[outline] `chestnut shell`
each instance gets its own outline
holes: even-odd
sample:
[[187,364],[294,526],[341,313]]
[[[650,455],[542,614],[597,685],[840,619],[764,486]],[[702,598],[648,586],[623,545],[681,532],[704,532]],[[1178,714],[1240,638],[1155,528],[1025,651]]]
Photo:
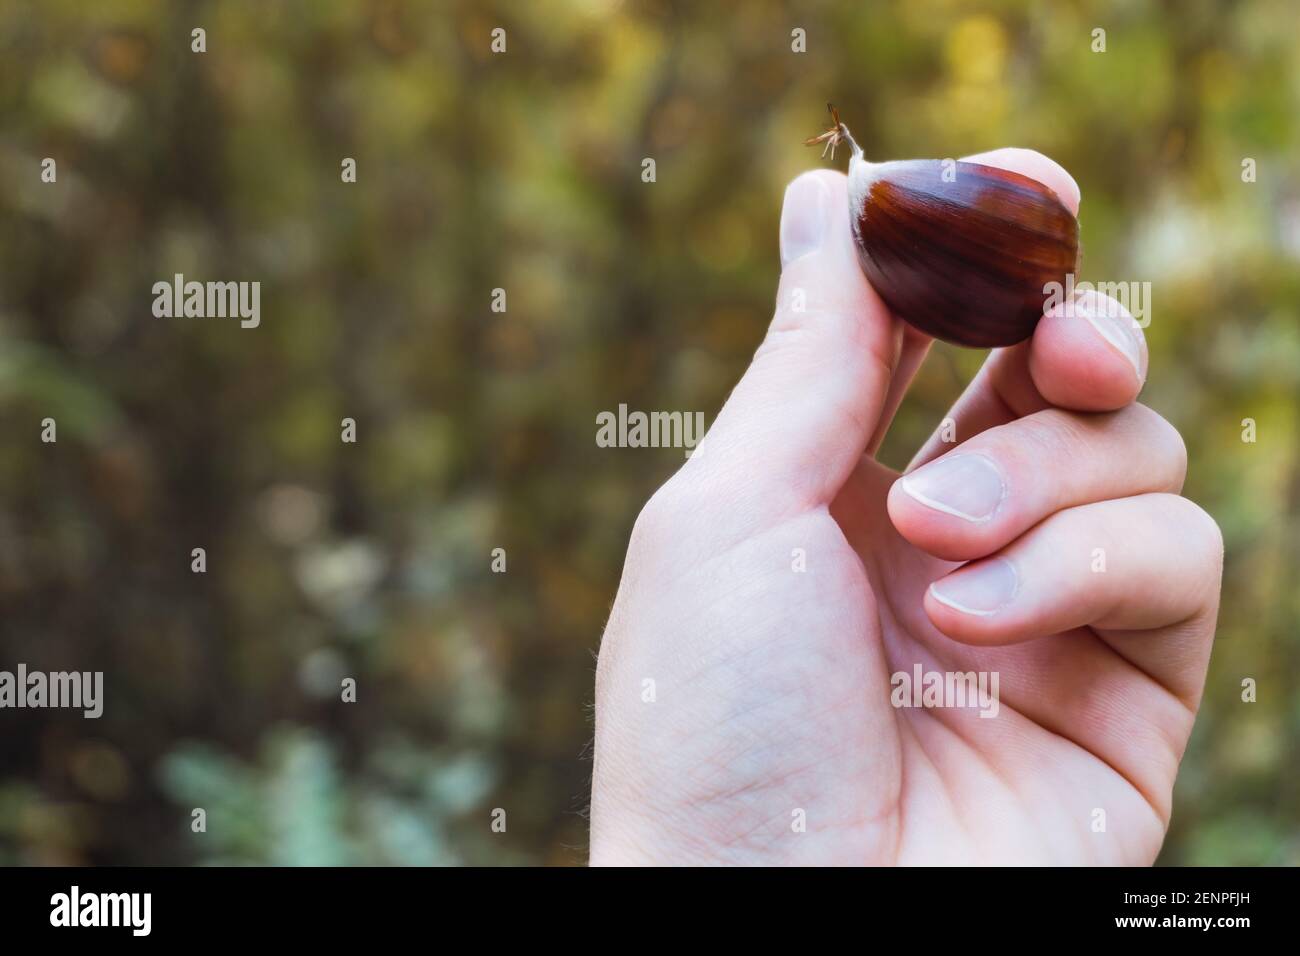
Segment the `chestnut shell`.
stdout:
[[876,291],[896,314],[928,335],[968,347],[1007,347],[1030,336],[1042,315],[1050,282],[1065,283],[1066,274],[1076,271],[1078,256],[1078,220],[1051,189],[1025,175],[976,163],[917,160],[871,164],[855,156],[851,163],[849,188],[851,220],[862,268]]

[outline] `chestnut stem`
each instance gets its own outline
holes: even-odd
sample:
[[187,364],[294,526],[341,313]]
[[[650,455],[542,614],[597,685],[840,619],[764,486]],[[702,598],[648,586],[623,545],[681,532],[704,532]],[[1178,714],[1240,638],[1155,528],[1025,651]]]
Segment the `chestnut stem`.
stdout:
[[864,158],[863,151],[852,136],[846,125],[840,123],[838,127],[839,135],[841,139],[849,144],[853,156],[859,158]]

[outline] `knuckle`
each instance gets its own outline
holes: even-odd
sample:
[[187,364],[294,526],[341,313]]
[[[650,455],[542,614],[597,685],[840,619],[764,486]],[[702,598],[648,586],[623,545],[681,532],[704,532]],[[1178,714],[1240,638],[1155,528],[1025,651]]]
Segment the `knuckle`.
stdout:
[[[1136,404],[1118,411],[1105,413],[1080,413],[1054,408],[1030,415],[1013,424],[1016,429],[1015,443],[1025,445],[1021,455],[1031,456],[1032,461],[1079,461],[1105,453],[1124,452],[1126,458],[1137,462],[1137,474],[1144,490],[1177,492],[1181,490],[1188,466],[1188,454],[1185,442],[1177,428],[1152,409]],[[1011,437],[1010,433],[1004,438],[994,439],[1011,454]]]
[[862,329],[850,311],[835,303],[818,301],[808,288],[795,286],[787,290],[783,285],[782,296],[759,352],[796,345],[825,336],[841,337],[851,341],[863,337]]
[[774,314],[762,347],[779,347],[807,342],[814,343],[826,340],[836,343],[838,351],[848,347],[871,348],[878,337],[864,314],[863,290],[859,287],[824,275],[821,267],[799,260],[787,267],[780,280]]
[[699,504],[678,473],[660,486],[643,506],[634,523],[629,542],[629,550],[641,553],[655,553],[678,539],[692,520],[698,520]]
[[1222,531],[1216,520],[1197,504],[1191,503],[1197,514],[1200,526],[1200,531],[1204,538],[1206,548],[1213,558],[1214,578],[1218,579],[1221,575],[1224,561],[1225,545]]
[[[1096,420],[1072,412],[1053,408],[1027,416],[1018,422],[1020,434],[1016,436],[1016,442],[1025,444],[1029,453],[1038,461],[1074,461],[1085,452],[1090,439],[1090,433],[1098,427]],[[1002,441],[1008,441],[1012,436],[1008,433]]]
[[1192,545],[1205,560],[1207,582],[1217,588],[1222,573],[1225,548],[1223,534],[1216,520],[1200,505],[1182,496],[1170,495],[1170,502],[1175,511],[1174,520],[1190,540]]
[[1163,472],[1166,477],[1165,486],[1176,492],[1182,489],[1188,466],[1188,453],[1185,441],[1177,428],[1157,412],[1145,405],[1135,404],[1127,412],[1137,420],[1140,440],[1146,448],[1155,448]]
[[645,549],[663,538],[671,526],[671,516],[674,509],[669,499],[671,480],[655,491],[642,507],[635,520],[631,534],[629,549]]

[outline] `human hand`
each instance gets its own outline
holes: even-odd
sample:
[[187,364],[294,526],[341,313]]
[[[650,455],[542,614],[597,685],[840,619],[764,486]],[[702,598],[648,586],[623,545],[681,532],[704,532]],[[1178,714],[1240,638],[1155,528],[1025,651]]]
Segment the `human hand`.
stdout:
[[[1223,543],[1213,519],[1180,495],[1187,455],[1175,429],[1136,400],[1147,366],[1142,333],[1115,302],[1097,296],[1080,303],[1093,316],[1048,314],[1029,341],[993,353],[949,414],[956,445],[936,432],[901,478],[872,457],[930,341],[891,315],[861,273],[850,234],[844,176],[823,170],[801,176],[786,191],[781,237],[783,268],[775,317],[765,340],[695,456],[653,496],[637,520],[597,666],[591,863],[1151,863],[1169,821],[1172,788],[1203,689],[1218,605]],[[997,714],[987,720],[977,707],[894,707],[890,675],[923,672],[998,674]],[[1034,152],[1001,150],[971,159],[1016,170],[1046,183],[1077,211],[1078,188],[1060,167]],[[807,298],[803,312],[793,308],[796,288]]]

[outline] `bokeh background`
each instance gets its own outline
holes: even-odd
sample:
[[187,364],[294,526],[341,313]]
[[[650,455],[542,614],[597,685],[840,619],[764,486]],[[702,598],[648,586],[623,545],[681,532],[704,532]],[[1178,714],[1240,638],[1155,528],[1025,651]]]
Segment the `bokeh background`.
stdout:
[[[820,160],[800,142],[822,128],[831,98],[873,158],[956,156],[1001,145],[1036,147],[1063,162],[1082,184],[1083,279],[1152,281],[1151,376],[1143,398],[1182,429],[1192,457],[1187,491],[1220,521],[1228,546],[1221,628],[1162,863],[1300,863],[1300,304],[1300,38],[1291,1],[695,3],[551,2],[8,0],[0,4],[0,668],[104,670],[107,708],[98,722],[63,711],[0,711],[0,863],[583,863],[594,655],[616,586],[629,529],[644,499],[683,461],[680,450],[597,448],[595,414],[618,408],[716,412],[762,337],[777,283],[777,220],[784,183]],[[189,278],[262,282],[262,324],[153,318],[151,285],[179,271]],[[983,358],[940,345],[918,378],[883,454],[903,465]],[[57,159],[58,184],[40,183],[42,158]],[[57,445],[39,441],[42,418],[57,419]],[[339,703],[344,676],[358,680],[358,702]],[[340,442],[341,418],[357,420],[357,444]],[[358,183],[340,182],[342,158],[357,159]],[[207,810],[207,833],[191,833],[191,808]],[[207,573],[190,572],[193,547],[207,549]],[[207,30],[207,53],[190,52],[192,28]],[[507,53],[490,52],[493,28],[506,28]],[[1258,702],[1240,701],[1244,677],[1258,681]],[[507,289],[507,313],[491,312],[492,289]],[[491,572],[492,549],[506,549],[507,573]],[[644,157],[656,159],[657,182],[641,182]],[[806,30],[807,53],[791,52],[793,29]],[[507,833],[489,828],[496,807],[507,810]],[[1256,160],[1257,182],[1242,182],[1244,158]],[[1244,418],[1257,422],[1257,442],[1242,442]],[[1106,52],[1093,53],[1093,29],[1106,29]]]

